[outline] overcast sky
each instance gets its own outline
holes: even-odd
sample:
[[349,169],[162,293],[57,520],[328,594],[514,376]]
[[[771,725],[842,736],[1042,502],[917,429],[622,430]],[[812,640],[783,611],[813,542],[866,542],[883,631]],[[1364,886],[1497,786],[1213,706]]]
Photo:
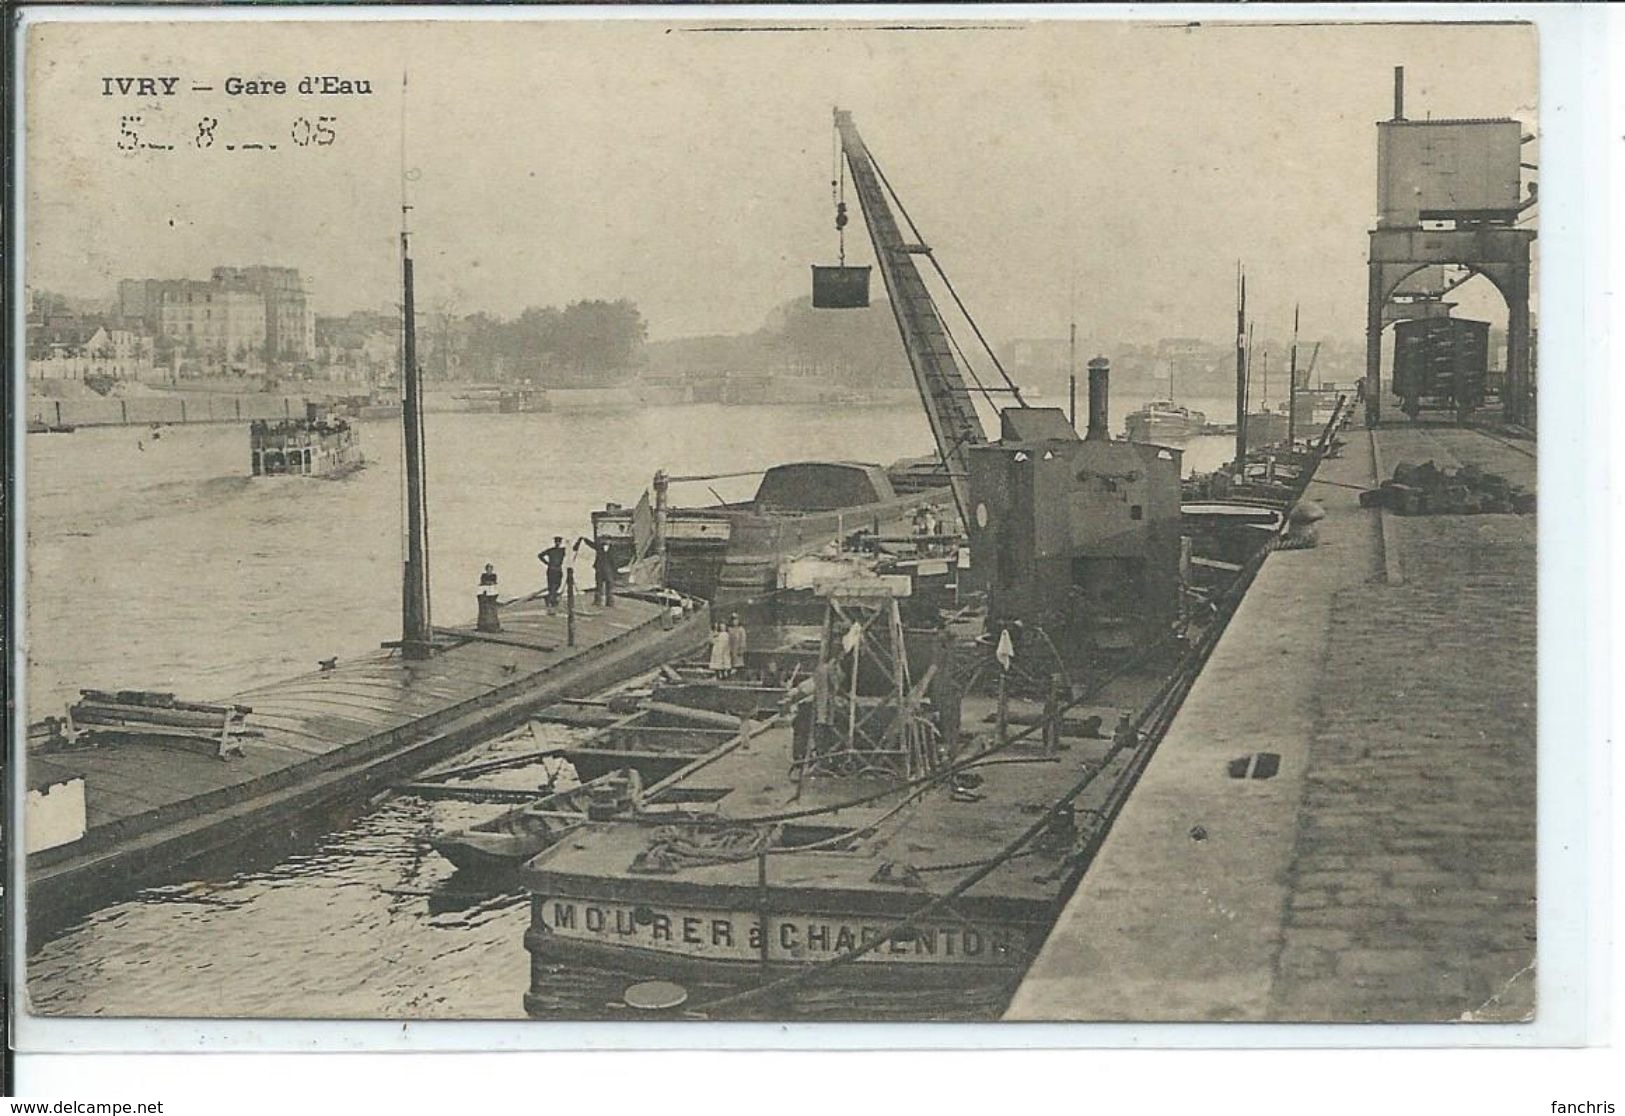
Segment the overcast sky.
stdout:
[[[1048,22],[978,30],[823,29],[731,32],[643,20],[608,23],[35,25],[29,43],[27,261],[30,284],[74,294],[103,294],[121,277],[206,275],[215,263],[277,263],[300,268],[320,313],[384,307],[398,301],[396,241],[401,194],[402,70],[410,72],[404,119],[421,307],[502,313],[582,298],[633,298],[658,338],[755,329],[774,306],[807,290],[809,263],[833,261],[831,106],[850,108],[868,144],[985,330],[997,338],[1064,335],[1071,302],[1086,337],[1228,336],[1236,259],[1245,259],[1260,333],[1283,334],[1300,299],[1307,334],[1358,337],[1364,320],[1366,234],[1375,214],[1375,122],[1391,115],[1392,65],[1406,65],[1408,116],[1513,116],[1535,126],[1537,40],[1533,28],[1470,26],[1187,27]],[[104,96],[105,76],[179,75],[176,97]],[[299,97],[296,82],[307,73],[370,79],[370,97]],[[288,96],[225,97],[222,85],[229,75],[288,80]],[[174,151],[119,151],[121,115],[139,115],[142,142],[175,143]],[[296,120],[332,115],[333,144],[296,144]],[[860,220],[848,231],[849,260],[870,261]],[[195,146],[201,118],[218,119],[211,148]],[[247,142],[278,143],[277,150],[223,150]]]

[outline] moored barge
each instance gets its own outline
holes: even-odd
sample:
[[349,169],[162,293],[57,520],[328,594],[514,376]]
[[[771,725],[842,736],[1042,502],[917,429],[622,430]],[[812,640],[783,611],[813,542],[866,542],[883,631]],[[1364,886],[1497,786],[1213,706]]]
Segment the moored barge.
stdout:
[[860,532],[880,535],[909,533],[922,506],[941,517],[952,517],[952,490],[942,485],[901,494],[880,465],[845,461],[806,461],[775,465],[764,472],[754,496],[746,501],[689,507],[666,505],[666,485],[675,481],[716,479],[655,477],[655,501],[642,522],[636,509],[613,504],[592,513],[593,533],[622,566],[629,566],[654,547],[664,547],[666,584],[678,591],[729,606],[762,598],[780,588],[780,571],[793,559],[822,550]]
[[625,596],[606,606],[577,605],[572,578],[562,609],[535,595],[499,602],[493,580],[481,580],[477,625],[442,627],[432,623],[428,585],[428,542],[422,447],[422,396],[413,329],[412,264],[403,233],[403,430],[405,446],[406,554],[402,576],[402,636],[365,655],[319,661],[314,672],[253,688],[217,703],[180,702],[171,695],[129,690],[87,690],[65,720],[42,723],[27,757],[32,823],[26,833],[26,914],[35,935],[143,885],[163,882],[191,866],[276,846],[365,805],[370,795],[401,776],[521,722],[539,706],[594,692],[680,656],[706,642],[710,620],[705,606],[673,610],[671,598]]
[[[1257,548],[1212,584],[1193,585],[1177,448],[1111,440],[1107,428],[1109,362],[1089,361],[1089,431],[1083,439],[1060,410],[1028,406],[1012,383],[998,441],[988,441],[913,258],[930,248],[903,238],[876,169],[848,114],[836,110],[837,130],[969,545],[968,576],[982,598],[928,618],[901,605],[915,594],[915,578],[858,568],[813,583],[826,608],[813,675],[786,695],[786,713],[761,731],[744,731],[695,759],[618,814],[587,823],[525,864],[520,876],[530,894],[528,1013],[550,1015],[558,974],[580,964],[746,986],[689,1006],[703,1017],[748,1016],[783,1005],[804,986],[1004,988],[1027,967],[1135,782],[1275,535],[1275,529],[1220,534]],[[1314,461],[1290,479],[1300,494]]]
[[500,637],[461,627],[437,629],[438,649],[431,660],[413,660],[386,649],[237,694],[218,704],[239,712],[227,748],[209,748],[135,726],[78,726],[74,737],[29,755],[29,763],[51,773],[50,785],[76,786],[83,813],[77,823],[53,816],[50,833],[78,832],[74,840],[40,843],[30,830],[26,893],[30,925],[46,928],[140,886],[162,882],[192,863],[245,846],[260,834],[285,834],[324,811],[362,805],[378,789],[482,739],[522,723],[532,710],[561,698],[585,695],[689,651],[705,641],[709,616],[703,607],[670,626],[665,604],[620,598],[612,609],[581,608],[574,620],[576,644],[568,645],[567,616],[551,614],[539,597],[504,604]]

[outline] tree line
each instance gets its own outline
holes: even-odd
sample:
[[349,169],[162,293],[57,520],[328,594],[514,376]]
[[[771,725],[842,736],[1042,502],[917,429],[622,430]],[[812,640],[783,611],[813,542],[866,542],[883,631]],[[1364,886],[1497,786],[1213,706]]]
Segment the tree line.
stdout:
[[615,383],[633,374],[640,365],[648,327],[636,304],[627,299],[576,301],[564,307],[529,307],[514,319],[502,319],[480,311],[461,320],[466,335],[462,347],[462,363],[478,376],[535,383],[548,386],[587,386]]

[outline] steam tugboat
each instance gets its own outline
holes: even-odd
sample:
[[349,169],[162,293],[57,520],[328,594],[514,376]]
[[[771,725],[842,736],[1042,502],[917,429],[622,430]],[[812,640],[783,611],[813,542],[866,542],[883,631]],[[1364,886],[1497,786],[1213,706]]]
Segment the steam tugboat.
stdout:
[[252,476],[342,476],[365,465],[358,432],[346,418],[330,416],[324,404],[309,402],[304,419],[256,420],[250,426]]
[[1126,420],[1127,440],[1137,443],[1162,445],[1181,442],[1203,432],[1207,423],[1206,415],[1168,400],[1150,401],[1139,410],[1130,414]]
[[1149,402],[1139,410],[1130,414],[1126,420],[1127,437],[1130,442],[1160,445],[1177,444],[1203,432],[1207,424],[1206,413],[1185,407],[1174,402],[1174,367],[1170,361],[1168,399]]

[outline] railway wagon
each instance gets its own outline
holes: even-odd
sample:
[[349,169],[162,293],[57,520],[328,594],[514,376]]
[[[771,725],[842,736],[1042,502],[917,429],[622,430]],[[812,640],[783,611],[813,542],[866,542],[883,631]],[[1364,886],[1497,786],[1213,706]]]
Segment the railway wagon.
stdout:
[[1487,381],[1489,322],[1455,318],[1434,318],[1403,321],[1396,325],[1394,368],[1394,392],[1401,400],[1403,411],[1414,420],[1425,410],[1446,410],[1461,420],[1484,404]]

